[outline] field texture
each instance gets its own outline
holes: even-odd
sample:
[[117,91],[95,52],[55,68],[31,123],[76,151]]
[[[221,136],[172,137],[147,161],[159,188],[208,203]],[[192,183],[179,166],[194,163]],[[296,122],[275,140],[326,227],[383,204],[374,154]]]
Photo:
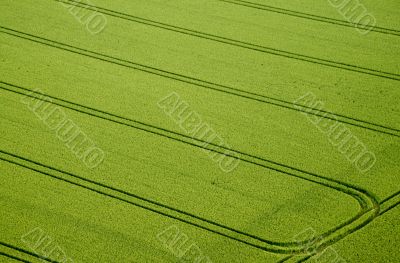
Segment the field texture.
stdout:
[[400,2],[396,0],[375,1],[369,0],[292,0],[168,0],[0,0],[0,262],[194,262],[284,262],[333,263],[354,262],[371,263],[400,262],[400,44]]

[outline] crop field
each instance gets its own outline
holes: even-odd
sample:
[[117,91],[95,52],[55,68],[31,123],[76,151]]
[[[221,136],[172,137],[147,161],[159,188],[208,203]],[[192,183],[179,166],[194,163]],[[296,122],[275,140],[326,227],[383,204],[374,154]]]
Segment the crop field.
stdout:
[[374,1],[370,0],[167,0],[0,0],[0,131],[0,262],[155,262],[204,263],[216,262],[331,263],[356,262],[369,263],[400,262],[400,4],[397,0]]

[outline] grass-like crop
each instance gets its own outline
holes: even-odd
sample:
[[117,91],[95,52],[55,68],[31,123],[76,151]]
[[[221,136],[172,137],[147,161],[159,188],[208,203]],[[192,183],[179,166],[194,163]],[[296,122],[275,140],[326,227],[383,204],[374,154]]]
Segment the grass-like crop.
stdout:
[[378,4],[372,1],[296,1],[254,0],[150,1],[104,0],[2,0],[0,22],[0,102],[1,124],[0,151],[0,262],[328,262],[399,262],[400,144],[400,39],[398,1],[389,1]]

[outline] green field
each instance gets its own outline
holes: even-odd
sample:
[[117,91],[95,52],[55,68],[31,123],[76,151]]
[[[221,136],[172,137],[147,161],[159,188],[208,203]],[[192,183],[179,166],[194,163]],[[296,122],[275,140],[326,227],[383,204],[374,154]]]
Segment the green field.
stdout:
[[[0,158],[0,262],[195,262],[306,262],[311,263],[374,262],[400,262],[400,1],[394,0],[379,2],[368,0],[281,1],[275,0],[169,0],[113,0],[0,0],[0,107],[1,119]],[[363,10],[364,18],[356,20],[357,10]]]

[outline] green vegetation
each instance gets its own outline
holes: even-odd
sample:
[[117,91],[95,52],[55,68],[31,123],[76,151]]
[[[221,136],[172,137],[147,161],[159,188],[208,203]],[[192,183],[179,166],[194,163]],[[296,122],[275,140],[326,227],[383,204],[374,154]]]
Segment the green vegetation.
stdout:
[[[361,35],[326,1],[289,2],[260,0],[250,3],[238,0],[166,1],[93,0],[89,1],[51,0],[3,0],[0,4],[0,103],[1,121],[0,154],[0,262],[50,262],[223,262],[334,262],[332,258],[353,262],[398,262],[398,229],[400,169],[400,90],[400,37],[397,0],[380,3],[362,1],[377,21],[377,29]],[[351,159],[358,149],[368,150],[376,159],[371,168],[361,171]],[[94,16],[106,23],[101,30],[95,29]],[[315,99],[309,104],[299,99],[307,93]],[[236,164],[229,169],[222,169],[230,161]],[[312,20],[309,14],[321,17]],[[333,126],[342,127],[343,134]]]

